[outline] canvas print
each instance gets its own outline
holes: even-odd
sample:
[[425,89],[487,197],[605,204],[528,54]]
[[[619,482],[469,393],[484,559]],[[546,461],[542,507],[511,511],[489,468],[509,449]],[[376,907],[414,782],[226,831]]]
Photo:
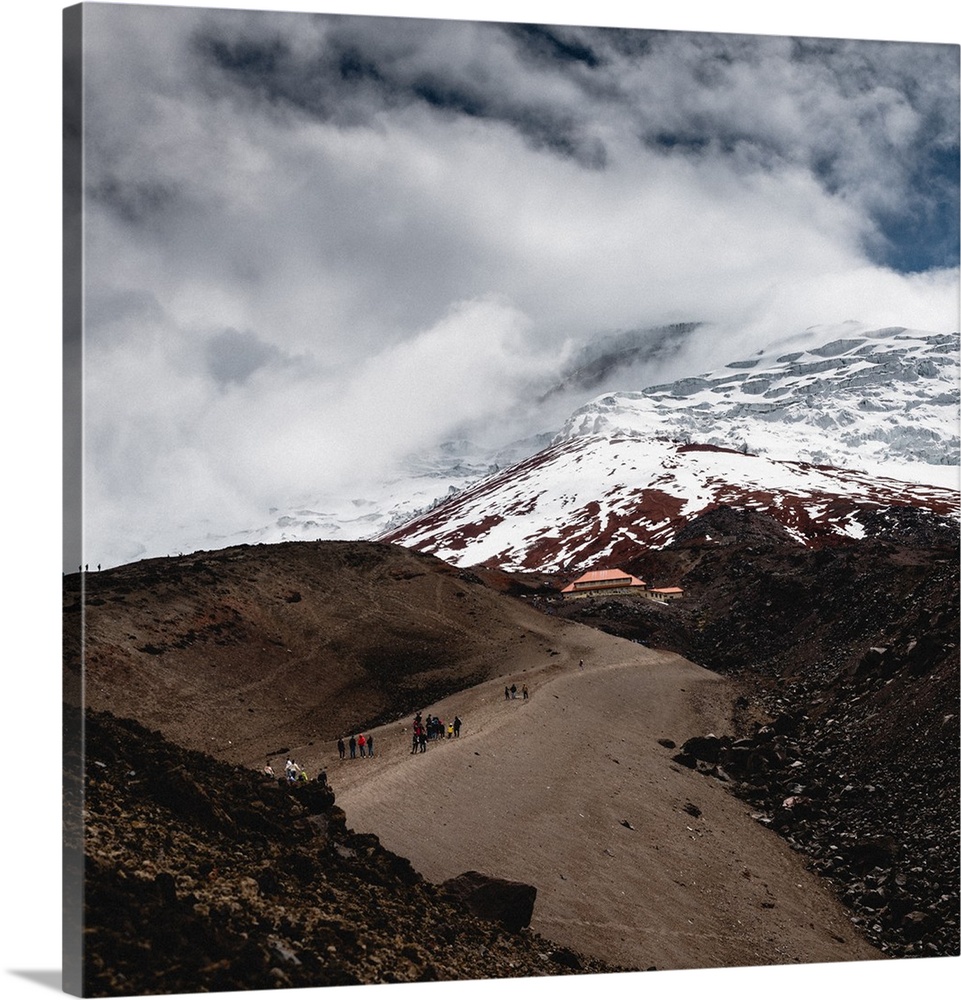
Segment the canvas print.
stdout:
[[958,957],[959,734],[959,46],[951,44],[88,2],[64,10],[64,989],[91,998],[280,988],[636,975],[640,989],[666,971]]

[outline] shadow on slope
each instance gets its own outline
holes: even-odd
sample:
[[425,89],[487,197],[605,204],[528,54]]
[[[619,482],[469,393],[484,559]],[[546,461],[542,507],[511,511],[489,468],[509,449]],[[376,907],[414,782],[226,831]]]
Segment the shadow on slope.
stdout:
[[403,716],[418,707],[502,672],[504,662],[520,644],[549,656],[570,627],[498,594],[470,573],[396,546],[361,542],[301,542],[267,546],[244,546],[180,557],[149,560],[97,573],[73,574],[64,578],[65,701],[79,706],[81,665],[84,671],[86,705],[157,728],[182,745],[239,762],[282,741],[293,747],[324,741]]

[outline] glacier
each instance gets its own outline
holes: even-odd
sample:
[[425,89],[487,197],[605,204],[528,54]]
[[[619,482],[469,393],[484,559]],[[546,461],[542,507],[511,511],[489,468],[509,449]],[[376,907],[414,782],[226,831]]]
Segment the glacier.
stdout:
[[663,436],[679,442],[698,442],[783,460],[797,460],[902,478],[906,481],[944,486],[957,485],[961,448],[959,436],[959,335],[888,329],[843,339],[809,350],[733,362],[721,369],[665,385],[603,395],[575,411],[554,440],[559,441],[582,435]]

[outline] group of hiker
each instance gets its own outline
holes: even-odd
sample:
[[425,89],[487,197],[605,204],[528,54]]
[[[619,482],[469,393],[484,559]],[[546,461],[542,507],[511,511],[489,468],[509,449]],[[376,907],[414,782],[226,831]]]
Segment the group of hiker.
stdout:
[[425,720],[419,711],[413,720],[411,753],[426,752],[428,743],[439,739],[459,737],[462,724],[461,719],[455,715],[454,719],[446,723],[438,717],[428,714]]
[[[426,752],[429,743],[437,740],[459,738],[463,721],[457,716],[446,722],[436,716],[428,714],[425,719],[419,711],[413,720],[411,754]],[[337,749],[340,760],[374,756],[374,735],[361,733],[349,737],[346,741],[342,737],[337,740]],[[285,777],[288,782],[309,781],[308,776],[302,767],[288,756],[285,766]],[[513,683],[504,688],[505,699],[509,700],[516,699],[519,691],[523,700],[527,700],[530,695],[528,686],[525,682],[520,689]],[[274,777],[274,771],[268,763],[263,772],[269,776]]]
[[[303,767],[291,758],[287,757],[284,770],[286,779],[289,783],[304,782],[308,782],[309,778]],[[264,774],[272,778],[276,776],[272,766],[268,763],[264,768]]]
[[359,753],[359,757],[374,757],[374,735],[360,733],[356,737],[352,734],[346,744],[343,738],[338,738],[337,745],[338,752],[341,760],[347,759],[349,749],[349,759],[355,759]]
[[[419,711],[413,719],[411,754],[426,752],[430,742],[459,737],[463,721],[457,716],[446,722],[438,717],[428,714],[425,719]],[[374,756],[374,735],[361,733],[350,737],[346,740],[341,737],[336,741],[340,760]],[[284,770],[285,778],[290,783],[310,781],[305,771],[294,759],[288,756]],[[525,701],[531,696],[528,686],[525,682],[520,689],[514,683],[504,688],[505,700],[517,699],[518,692]],[[263,770],[267,776],[276,777],[269,762]],[[583,659],[578,666],[583,670]],[[322,774],[325,781],[327,776]]]

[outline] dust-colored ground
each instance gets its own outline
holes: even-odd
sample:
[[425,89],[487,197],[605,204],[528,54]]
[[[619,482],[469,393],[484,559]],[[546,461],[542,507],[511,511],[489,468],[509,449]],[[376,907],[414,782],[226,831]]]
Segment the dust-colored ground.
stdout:
[[723,727],[731,697],[725,680],[676,656],[649,651],[628,642],[611,644],[600,636],[583,669],[569,659],[543,670],[519,671],[506,679],[531,688],[530,700],[504,698],[504,680],[491,681],[424,708],[446,720],[457,714],[465,723],[460,738],[430,743],[427,753],[411,755],[409,727],[391,726],[375,731],[375,759],[340,760],[329,755],[305,755],[308,764],[325,765],[350,827],[377,832],[386,847],[408,858],[430,879],[438,882],[471,868],[531,883],[539,889],[531,928],[550,938],[625,967],[670,969],[866,959],[880,955],[857,936],[840,907],[779,838],[753,821],[746,808],[716,783],[671,762],[672,751],[656,742]]

